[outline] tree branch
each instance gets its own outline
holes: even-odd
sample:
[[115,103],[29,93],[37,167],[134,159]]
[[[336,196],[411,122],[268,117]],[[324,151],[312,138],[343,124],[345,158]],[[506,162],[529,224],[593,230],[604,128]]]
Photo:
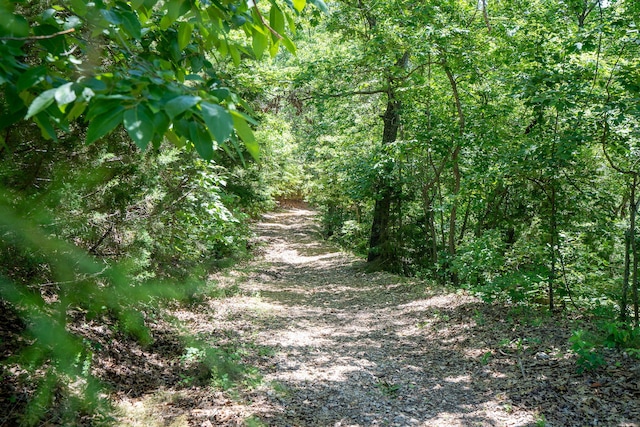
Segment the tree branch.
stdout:
[[329,94],[316,94],[308,96],[303,98],[298,98],[302,101],[306,101],[311,99],[322,98],[337,98],[358,95],[371,95],[383,93],[388,93],[389,89],[388,87],[383,88],[368,90],[354,91],[337,93]]
[[44,40],[54,38],[58,36],[75,32],[74,27],[69,29],[65,30],[55,33],[47,35],[42,35],[22,37],[16,37],[10,36],[0,37],[0,41],[27,41]]

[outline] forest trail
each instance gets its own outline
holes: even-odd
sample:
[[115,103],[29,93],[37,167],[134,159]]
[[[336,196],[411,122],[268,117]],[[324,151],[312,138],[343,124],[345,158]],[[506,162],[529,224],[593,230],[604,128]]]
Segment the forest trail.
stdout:
[[425,298],[424,289],[403,278],[387,273],[364,273],[364,262],[322,241],[311,210],[293,209],[265,216],[256,230],[265,245],[263,256],[254,263],[254,274],[241,286],[255,295],[259,295],[260,305],[250,309],[252,328],[246,333],[254,333],[256,344],[275,349],[272,371],[265,376],[265,381],[280,385],[277,392],[254,396],[255,413],[268,425],[326,426],[415,425],[443,426],[468,425],[525,425],[533,421],[533,415],[525,411],[505,411],[504,396],[499,396],[473,377],[483,367],[477,362],[483,351],[463,346],[471,338],[472,326],[468,321],[459,324],[454,313],[478,302],[467,296],[452,294],[432,294]]
[[[163,397],[154,396],[155,413],[163,417],[163,425],[180,426],[254,425],[281,426],[439,426],[636,425],[638,409],[627,403],[638,400],[607,396],[604,379],[575,374],[575,363],[564,350],[568,337],[558,324],[522,321],[523,313],[510,317],[506,308],[483,303],[463,292],[455,293],[387,273],[366,273],[363,261],[341,251],[321,239],[313,210],[292,209],[265,215],[255,229],[259,237],[259,255],[247,264],[216,276],[221,286],[240,290],[228,298],[208,300],[200,310],[182,309],[175,313],[193,333],[215,345],[231,345],[243,347],[242,361],[258,370],[263,380],[238,392],[235,397],[207,386],[168,390]],[[132,408],[141,402],[130,400],[125,404]],[[594,381],[602,381],[598,389],[593,388]],[[128,425],[142,425],[130,419]]]

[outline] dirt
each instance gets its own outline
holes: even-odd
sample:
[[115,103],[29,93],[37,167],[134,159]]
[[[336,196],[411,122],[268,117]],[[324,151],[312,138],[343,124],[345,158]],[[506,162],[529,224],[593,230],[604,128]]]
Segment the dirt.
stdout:
[[254,260],[211,278],[228,298],[205,297],[189,306],[176,307],[171,314],[182,321],[184,330],[212,349],[222,350],[246,366],[242,372],[220,368],[212,379],[198,368],[198,357],[189,358],[169,333],[154,345],[171,349],[160,356],[152,349],[138,349],[136,363],[128,366],[115,358],[98,373],[113,385],[113,396],[119,405],[119,425],[198,426],[550,426],[638,426],[640,422],[640,367],[637,360],[613,351],[605,356],[610,364],[593,372],[577,374],[574,354],[567,351],[572,319],[531,312],[530,308],[484,303],[466,292],[432,286],[420,281],[380,272],[367,272],[365,262],[322,240],[313,211],[298,207],[267,215],[255,227],[259,252]]

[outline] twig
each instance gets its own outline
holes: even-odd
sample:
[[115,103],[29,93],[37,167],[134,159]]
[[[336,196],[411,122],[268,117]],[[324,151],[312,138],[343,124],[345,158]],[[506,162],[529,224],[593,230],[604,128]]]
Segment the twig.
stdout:
[[55,33],[47,35],[41,35],[22,37],[16,37],[10,36],[0,37],[0,40],[5,41],[21,41],[42,40],[54,38],[58,36],[75,32],[74,27],[69,29],[65,30]]

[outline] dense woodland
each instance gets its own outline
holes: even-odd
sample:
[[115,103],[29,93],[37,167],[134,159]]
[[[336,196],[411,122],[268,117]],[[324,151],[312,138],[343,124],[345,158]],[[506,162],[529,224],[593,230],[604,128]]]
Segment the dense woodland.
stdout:
[[480,295],[484,301],[543,308],[553,315],[582,315],[590,330],[576,330],[572,339],[580,369],[598,369],[600,347],[616,347],[640,357],[638,276],[640,244],[636,223],[640,197],[640,3],[634,0],[443,0],[413,1],[229,0],[37,1],[1,0],[0,5],[0,263],[2,379],[32,384],[30,403],[22,405],[21,423],[36,426],[65,384],[70,413],[94,411],[101,388],[90,374],[92,346],[72,325],[99,318],[144,342],[151,341],[144,314],[165,299],[192,299],[207,274],[252,253],[250,221],[285,200],[306,200],[320,211],[325,237],[366,258],[371,266]]

